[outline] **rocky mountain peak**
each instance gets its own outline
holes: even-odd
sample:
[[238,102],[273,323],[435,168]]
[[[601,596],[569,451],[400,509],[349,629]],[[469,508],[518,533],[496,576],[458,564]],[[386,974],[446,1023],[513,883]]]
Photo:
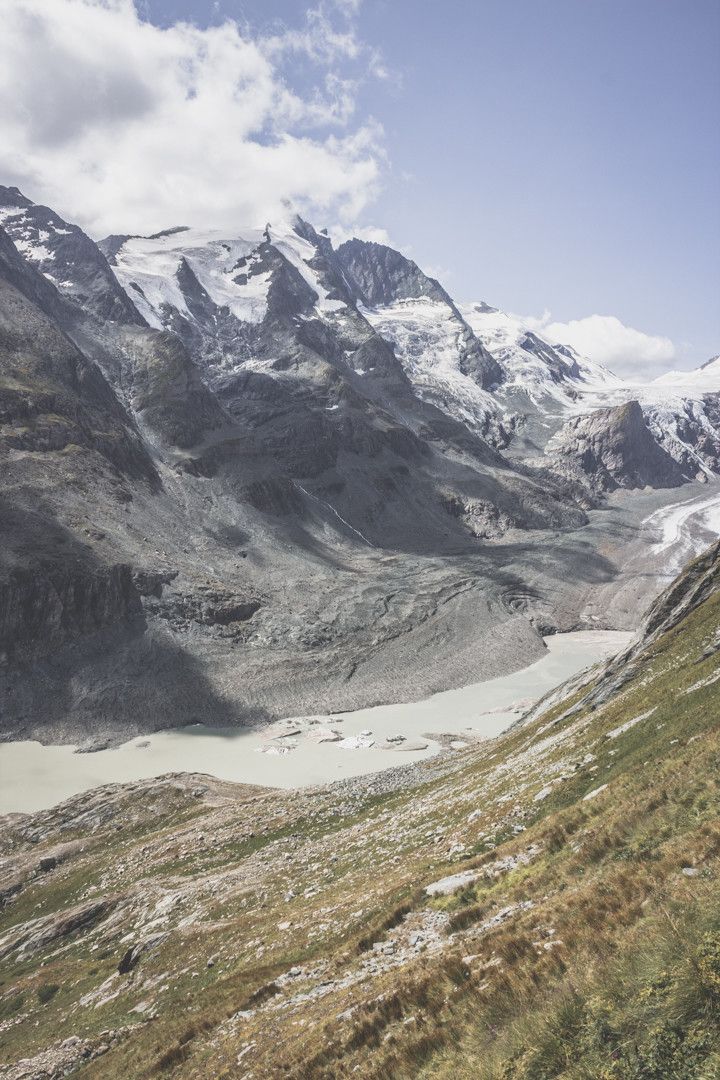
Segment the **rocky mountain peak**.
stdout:
[[25,196],[17,186],[8,186],[0,185],[0,205],[4,208],[18,207],[19,208],[28,208],[33,205],[32,201]]
[[397,301],[425,297],[452,305],[452,300],[439,283],[424,273],[415,262],[389,246],[354,238],[340,245],[337,250],[337,257],[347,277],[353,284],[358,299],[367,307],[387,306]]
[[678,464],[655,439],[646,422],[643,411],[638,401],[632,400],[619,405],[601,409],[570,419],[548,444],[546,453],[559,465],[565,463],[569,471],[584,476],[594,490],[611,491],[617,488],[674,487],[688,479]]
[[48,207],[34,203],[14,187],[0,187],[0,222],[24,258],[34,266],[80,309],[100,319],[143,326],[144,321],[131,299],[119,284],[104,254],[79,226],[67,222]]

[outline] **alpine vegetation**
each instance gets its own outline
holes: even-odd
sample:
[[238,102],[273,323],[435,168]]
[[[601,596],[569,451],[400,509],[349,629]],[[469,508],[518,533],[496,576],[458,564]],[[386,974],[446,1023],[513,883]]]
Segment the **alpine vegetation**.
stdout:
[[0,1080],[230,1080],[709,1080],[720,1077],[720,374],[706,247],[718,205],[707,198],[720,147],[705,119],[718,71],[718,12],[699,1],[691,18],[645,0],[626,6],[446,5],[317,0],[304,11],[247,0],[241,21],[222,3],[115,0],[5,0],[0,128]]

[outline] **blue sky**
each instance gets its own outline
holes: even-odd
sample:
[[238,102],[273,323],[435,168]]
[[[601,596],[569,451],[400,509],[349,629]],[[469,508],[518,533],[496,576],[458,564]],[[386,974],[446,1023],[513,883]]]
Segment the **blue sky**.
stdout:
[[[389,162],[381,194],[363,217],[386,228],[392,240],[443,275],[450,289],[463,300],[481,297],[514,311],[540,313],[547,307],[561,321],[608,312],[636,328],[671,338],[686,361],[701,362],[720,349],[720,5],[716,0],[446,0],[442,4],[404,0],[365,0],[357,14],[360,37],[380,49],[392,80],[369,79],[358,96],[358,111],[373,114],[383,126]],[[259,27],[279,18],[296,25],[301,4],[267,0],[222,0],[213,16],[243,17]],[[185,0],[151,0],[148,6],[152,19],[205,18],[211,5]]]
[[[66,56],[54,84],[63,109],[50,133],[0,131],[9,154],[5,175],[79,217],[93,233],[170,224],[213,211],[230,219],[265,210],[283,197],[311,210],[314,222],[349,231],[381,229],[461,300],[483,299],[509,310],[565,325],[597,314],[614,318],[600,326],[609,356],[628,349],[627,371],[694,366],[720,350],[720,124],[720,3],[716,0],[449,0],[314,0],[309,4],[276,0],[136,0],[109,0],[119,32],[99,0],[53,0],[49,42],[67,32]],[[235,44],[226,36],[208,61],[200,37],[192,45],[194,62],[205,65],[193,108],[173,104],[173,88],[157,89],[164,48],[172,37],[178,71],[187,66],[187,38],[176,32],[178,20],[191,20],[201,31],[234,23]],[[258,102],[256,130],[245,115],[230,115],[224,131],[216,126],[228,100],[211,78],[235,63],[246,66],[247,102]],[[85,35],[105,58],[117,51],[117,71],[98,75],[76,41]],[[12,9],[49,20],[42,0],[6,0]],[[48,114],[42,88],[28,84],[25,96]],[[22,57],[22,18],[17,18],[15,56]],[[256,56],[238,52],[241,42],[260,42]],[[81,122],[66,131],[63,116],[80,114]],[[14,80],[30,80],[19,60]],[[132,61],[120,63],[125,41]],[[38,32],[31,43],[37,67]],[[622,326],[642,332],[631,340]]]

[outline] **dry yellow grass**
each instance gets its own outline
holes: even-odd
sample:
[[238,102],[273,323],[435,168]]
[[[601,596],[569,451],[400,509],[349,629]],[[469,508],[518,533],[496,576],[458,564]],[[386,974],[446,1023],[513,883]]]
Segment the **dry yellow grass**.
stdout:
[[[75,1063],[83,1077],[290,1078],[295,1080],[469,1078],[718,1077],[720,965],[720,750],[719,667],[720,596],[716,566],[705,600],[634,659],[633,676],[603,700],[582,704],[583,692],[490,744],[427,764],[421,783],[372,797],[362,785],[290,794],[234,787],[204,778],[173,778],[80,797],[62,808],[7,827],[2,850],[21,882],[0,916],[0,950],[76,905],[110,896],[113,909],[84,932],[9,951],[0,962],[0,1053],[6,1061],[35,1056],[77,1035],[88,1055]],[[84,847],[47,874],[32,869],[43,854],[72,837]],[[472,872],[464,887],[445,896],[428,896],[425,885],[459,871]],[[129,947],[163,934],[123,976],[117,966]]]

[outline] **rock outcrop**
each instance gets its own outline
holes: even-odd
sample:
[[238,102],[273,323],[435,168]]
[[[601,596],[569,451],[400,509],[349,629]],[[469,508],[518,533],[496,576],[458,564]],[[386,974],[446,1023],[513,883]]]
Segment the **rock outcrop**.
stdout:
[[592,489],[599,491],[612,491],[618,488],[676,487],[689,478],[678,463],[657,442],[647,424],[640,404],[635,400],[622,405],[595,411],[572,419],[555,435],[546,448],[546,454],[555,465],[570,476],[582,477]]
[[89,311],[100,319],[140,325],[144,325],[144,320],[118,282],[101,250],[77,225],[68,223],[48,207],[34,203],[15,187],[0,186],[0,222],[23,256],[51,282],[61,287],[64,295],[83,310]]

